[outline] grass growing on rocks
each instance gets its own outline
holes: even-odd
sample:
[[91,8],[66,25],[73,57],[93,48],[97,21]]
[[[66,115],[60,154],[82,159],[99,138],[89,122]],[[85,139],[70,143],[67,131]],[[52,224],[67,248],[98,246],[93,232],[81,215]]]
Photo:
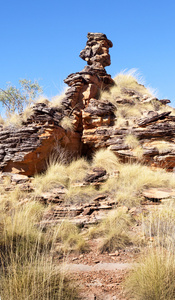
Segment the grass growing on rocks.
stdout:
[[76,186],[70,185],[70,186],[66,194],[66,200],[71,203],[77,203],[81,204],[83,201],[83,203],[88,202],[97,195],[98,195],[98,189],[97,191],[93,185],[89,185],[81,187],[82,186]]
[[125,144],[129,146],[130,148],[134,149],[138,147],[139,145],[139,141],[135,136],[130,134],[129,136],[128,134],[125,138]]
[[[37,194],[48,191],[53,188],[63,186],[67,188],[67,192],[66,199],[70,199],[71,202],[79,202],[90,199],[93,195],[96,195],[97,191],[93,185],[81,186],[82,183],[88,172],[95,167],[101,167],[105,169],[110,177],[101,185],[100,190],[102,192],[109,192],[119,205],[125,205],[130,207],[139,205],[142,199],[141,196],[142,189],[153,187],[167,187],[171,188],[175,187],[175,178],[174,174],[166,172],[165,170],[153,170],[149,167],[138,163],[128,163],[124,164],[120,162],[116,155],[111,151],[107,149],[102,149],[94,153],[91,163],[86,160],[87,159],[82,158],[75,160],[68,164],[57,162],[51,163],[45,173],[40,175],[36,175],[33,181],[34,186]],[[143,153],[142,148],[136,147],[134,150],[136,155],[141,159]],[[137,142],[134,139],[134,146]]]
[[141,194],[142,190],[146,188],[155,187],[167,187],[171,188],[175,187],[175,178],[174,174],[167,172],[163,170],[151,170],[151,168],[137,163],[128,163],[126,164],[119,164],[118,166],[119,176],[116,178],[109,178],[106,183],[102,186],[101,191],[105,192],[109,191],[116,200],[116,203],[119,203],[119,205],[126,205],[127,207],[138,206],[142,199]]
[[[83,253],[88,251],[88,245],[83,237],[80,233],[80,231],[78,227],[67,220],[65,220],[59,225],[57,225],[55,229],[54,229],[56,233],[56,241],[60,243],[60,251],[66,253],[70,252]],[[59,250],[59,247],[56,249]]]
[[92,163],[93,166],[100,167],[104,168],[110,174],[111,174],[116,170],[118,169],[119,165],[119,160],[113,152],[107,149],[100,149],[100,150],[94,153],[94,155]]
[[116,210],[111,211],[108,215],[100,224],[95,227],[91,227],[89,230],[89,236],[90,238],[94,238],[101,237],[102,239],[100,246],[99,244],[99,249],[101,253],[106,252],[112,252],[116,250],[125,248],[128,245],[132,243],[132,240],[129,233],[129,229],[130,227],[133,223],[133,221],[131,217],[124,209],[125,208],[119,208]]
[[69,131],[73,130],[74,126],[72,122],[72,119],[70,117],[66,116],[63,116],[65,117],[61,120],[60,125],[66,130],[71,130]]
[[67,186],[68,183],[67,166],[58,162],[54,162],[49,165],[45,173],[40,175],[37,175],[34,177],[33,184],[35,188],[37,194],[48,191],[53,188],[63,185]]
[[127,72],[124,72],[117,75],[114,79],[115,85],[111,88],[109,92],[104,91],[101,95],[101,98],[107,99],[115,105],[116,105],[116,101],[115,101],[117,97],[120,98],[129,99],[132,97],[125,91],[127,90],[134,91],[135,95],[135,96],[140,97],[145,96],[149,97],[153,97],[153,93],[143,85],[138,83],[138,81],[143,81],[139,78],[137,79],[138,75],[137,77],[136,70],[132,69]]
[[69,178],[69,183],[71,184],[80,182],[84,179],[87,174],[88,170],[90,169],[90,165],[88,161],[84,158],[80,158],[77,160],[73,160],[69,165],[67,169],[68,174]]

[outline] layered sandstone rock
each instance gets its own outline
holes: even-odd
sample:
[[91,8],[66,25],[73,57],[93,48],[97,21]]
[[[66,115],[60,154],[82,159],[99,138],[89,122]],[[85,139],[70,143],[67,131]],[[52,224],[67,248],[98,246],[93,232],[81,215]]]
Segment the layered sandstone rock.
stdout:
[[23,174],[31,176],[46,169],[47,164],[52,151],[56,153],[60,146],[61,147],[70,152],[75,156],[80,155],[81,147],[81,142],[79,133],[72,131],[67,131],[59,125],[61,120],[63,117],[62,113],[58,110],[50,107],[44,103],[38,103],[33,108],[33,113],[23,125],[19,127],[15,127],[1,128],[0,133],[0,169],[6,172],[10,172]]
[[[33,112],[22,127],[17,128],[13,127],[7,128],[1,128],[0,135],[0,169],[6,172],[12,172],[30,175],[43,171],[46,167],[46,163],[50,154],[56,146],[63,148],[67,151],[71,152],[71,157],[81,155],[82,144],[81,137],[83,129],[82,116],[82,112],[89,102],[91,98],[96,98],[101,89],[108,89],[113,83],[111,76],[106,73],[105,66],[110,64],[109,48],[112,47],[112,42],[107,39],[106,35],[99,33],[88,33],[88,40],[85,49],[80,52],[80,57],[88,62],[88,65],[81,71],[74,74],[70,74],[65,81],[70,87],[67,91],[62,102],[62,107],[58,109],[50,106],[49,103],[39,103],[33,107]],[[61,120],[66,116],[70,117],[74,126],[74,130],[65,130],[61,125]]]
[[[64,80],[69,87],[66,92],[60,108],[53,107],[48,103],[40,103],[33,106],[31,115],[23,125],[18,128],[12,127],[4,128],[0,127],[0,169],[6,172],[11,172],[32,175],[45,169],[47,160],[52,151],[59,151],[59,147],[71,153],[71,157],[83,155],[90,155],[99,148],[109,148],[124,161],[130,160],[141,161],[156,167],[162,167],[172,171],[175,166],[175,118],[169,110],[163,108],[170,102],[168,99],[159,100],[140,93],[140,84],[138,89],[123,87],[121,91],[121,96],[115,96],[112,102],[104,97],[99,97],[101,91],[110,91],[110,88],[116,84],[108,73],[106,72],[105,67],[110,65],[110,61],[109,48],[112,47],[112,42],[108,40],[105,34],[99,33],[88,33],[86,46],[80,53],[80,57],[88,63],[82,71],[71,74]],[[122,125],[117,125],[117,109],[124,109],[126,105],[130,107],[135,107],[141,103],[145,106],[145,111],[140,117],[136,117],[131,114],[124,118]],[[70,118],[73,125],[73,129],[68,131],[61,126],[62,121],[65,117]],[[126,142],[126,136],[131,135],[138,139],[138,143],[137,147],[133,147]],[[149,111],[146,106],[150,103],[154,103],[153,110]]]
[[[97,109],[96,101],[91,100],[89,106],[89,110],[86,108],[83,113],[84,118],[83,120],[84,128],[82,138],[83,143],[90,147],[91,151],[102,148],[108,148],[114,152],[122,161],[139,161],[155,167],[160,167],[170,171],[174,170],[175,166],[175,116],[172,115],[171,111],[164,112],[150,111],[147,112],[147,117],[135,118],[132,115],[126,118],[124,124],[121,126],[115,125],[114,121],[115,113],[112,109],[112,104],[111,107],[111,112],[106,106],[106,112],[101,115]],[[137,145],[134,146],[127,144],[127,136],[132,136],[137,139]],[[104,108],[104,100],[99,101],[98,102],[98,107],[103,106]],[[129,124],[131,118],[132,120],[132,125]],[[92,112],[86,115],[86,111]]]
[[82,113],[89,103],[90,99],[99,97],[100,90],[109,89],[114,83],[110,75],[106,73],[105,67],[110,65],[110,61],[109,48],[113,46],[111,41],[107,39],[106,34],[96,33],[87,33],[88,40],[85,49],[80,52],[80,56],[83,60],[87,61],[88,65],[81,71],[70,75],[63,81],[70,86],[66,93],[65,98],[63,102],[64,109],[66,110],[68,115],[73,115],[74,131],[82,132],[83,128],[82,123]]

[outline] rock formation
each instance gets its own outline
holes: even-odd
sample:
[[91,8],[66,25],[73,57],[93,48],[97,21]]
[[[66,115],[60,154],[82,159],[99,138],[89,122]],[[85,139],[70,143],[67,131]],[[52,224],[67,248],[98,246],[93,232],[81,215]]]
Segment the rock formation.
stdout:
[[[96,149],[103,148],[109,148],[124,161],[129,160],[140,160],[156,167],[162,167],[172,171],[175,166],[175,119],[170,110],[164,108],[170,101],[167,99],[160,100],[142,95],[136,89],[122,88],[122,96],[116,97],[113,102],[103,97],[99,97],[102,91],[110,91],[111,87],[115,85],[114,81],[104,68],[110,65],[110,61],[109,48],[112,47],[112,42],[108,40],[105,34],[99,33],[88,33],[86,47],[80,53],[80,57],[88,63],[82,71],[71,74],[64,80],[69,87],[65,94],[60,108],[53,107],[50,103],[39,103],[33,106],[31,115],[19,128],[9,127],[0,127],[0,170],[7,172],[11,172],[32,175],[45,169],[47,159],[56,146],[61,147],[67,151],[71,152],[72,156],[88,155],[93,153]],[[126,105],[130,107],[136,106],[141,103],[145,106],[145,110],[141,117],[134,118],[132,114],[126,117],[122,125],[116,125],[117,116],[116,110]],[[61,126],[61,122],[65,117],[69,118],[73,125],[73,130],[66,130]],[[126,142],[127,135],[134,136],[138,141],[138,145],[137,150]],[[145,103],[154,103],[152,111],[148,110]],[[135,121],[130,125],[130,118]]]
[[82,133],[83,128],[82,125],[82,113],[84,109],[89,103],[90,99],[97,98],[101,90],[109,89],[114,83],[110,75],[106,73],[105,67],[110,65],[110,61],[109,48],[112,47],[112,42],[108,40],[105,34],[97,33],[87,33],[88,40],[85,49],[80,52],[80,57],[85,60],[89,64],[80,72],[75,73],[70,75],[63,81],[70,86],[65,95],[66,96],[63,101],[63,105],[65,112],[67,109],[67,115],[72,115],[73,117],[74,130]]
[[81,144],[80,135],[73,131],[64,130],[59,124],[63,116],[59,109],[49,107],[46,103],[39,103],[32,107],[33,113],[21,127],[16,127],[12,126],[7,128],[0,127],[0,169],[6,172],[10,172],[23,174],[31,176],[46,169],[46,166],[52,151],[57,151],[56,147],[63,147],[67,151],[71,151],[75,156],[80,155]]

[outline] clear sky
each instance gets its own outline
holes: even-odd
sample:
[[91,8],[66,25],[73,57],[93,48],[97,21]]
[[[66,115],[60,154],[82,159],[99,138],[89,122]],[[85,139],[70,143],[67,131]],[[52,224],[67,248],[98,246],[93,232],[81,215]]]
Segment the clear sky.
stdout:
[[14,85],[18,85],[18,80],[24,78],[33,80],[37,79],[44,90],[44,94],[50,97],[60,93],[64,87],[63,80],[71,73],[82,70],[86,63],[79,56],[80,51],[84,48],[87,40],[86,36],[88,32],[101,32],[106,34],[108,38],[112,41],[114,46],[110,49],[111,59],[111,66],[106,68],[107,72],[113,76],[125,69],[137,68],[139,72],[143,77],[147,86],[157,89],[159,99],[164,98],[169,98],[172,102],[172,106],[175,106],[175,0],[87,0],[89,1],[77,0],[7,0],[1,2],[0,30],[1,34],[0,61],[0,88],[6,88],[6,82],[10,82]]

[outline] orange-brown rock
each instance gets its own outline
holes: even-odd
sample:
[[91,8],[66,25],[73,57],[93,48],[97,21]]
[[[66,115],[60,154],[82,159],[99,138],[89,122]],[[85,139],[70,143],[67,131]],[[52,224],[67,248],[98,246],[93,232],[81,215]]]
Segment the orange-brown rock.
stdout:
[[89,64],[81,71],[70,75],[63,81],[70,86],[66,93],[66,97],[63,102],[63,105],[68,112],[69,116],[71,113],[76,121],[75,123],[74,121],[75,131],[82,132],[83,129],[82,124],[82,112],[85,107],[89,104],[90,99],[97,98],[99,94],[101,89],[109,89],[114,83],[110,75],[106,73],[105,66],[110,65],[110,61],[109,48],[112,47],[112,42],[107,39],[106,35],[99,33],[87,33],[88,40],[85,49],[80,52],[80,57],[85,60]]
[[[72,156],[80,155],[81,149],[81,142],[79,133],[72,131],[68,131],[61,127],[59,123],[63,116],[55,109],[49,108],[45,103],[34,105],[33,111],[35,111],[25,124],[23,126],[18,128],[12,127],[0,131],[0,167],[4,172],[8,172],[24,174],[30,176],[42,171],[45,170],[49,157],[54,149],[55,154],[59,150],[59,147],[63,147],[67,151],[71,152]],[[56,149],[57,145],[58,149]]]
[[[28,175],[32,175],[45,169],[47,160],[52,151],[57,151],[61,147],[66,151],[71,152],[71,157],[83,154],[89,156],[97,149],[102,148],[108,148],[114,152],[118,157],[124,161],[141,161],[155,167],[161,167],[171,171],[175,169],[175,118],[170,111],[164,110],[159,111],[159,107],[167,105],[171,101],[167,99],[158,100],[157,98],[144,95],[134,89],[124,87],[120,97],[118,96],[113,100],[113,104],[108,100],[99,97],[101,90],[109,91],[110,87],[114,85],[114,82],[110,75],[106,73],[105,67],[110,65],[110,61],[109,48],[112,47],[112,42],[108,40],[105,34],[99,33],[88,33],[88,39],[85,47],[81,52],[79,56],[89,64],[81,71],[71,74],[64,80],[69,87],[62,102],[61,108],[53,108],[47,103],[42,103],[36,104],[33,108],[33,112],[26,122],[19,128],[10,127],[8,128],[0,128],[0,170]],[[131,126],[129,119],[123,120],[123,124],[119,126],[115,124],[116,118],[116,110],[120,105],[135,106],[137,101],[145,105],[145,111],[139,119],[135,118]],[[66,116],[70,118],[74,127],[72,130],[66,130],[60,125],[62,120]],[[138,147],[132,147],[126,141],[127,135],[134,135],[138,140]],[[150,111],[146,111],[146,104],[152,101],[155,103],[155,109]]]

